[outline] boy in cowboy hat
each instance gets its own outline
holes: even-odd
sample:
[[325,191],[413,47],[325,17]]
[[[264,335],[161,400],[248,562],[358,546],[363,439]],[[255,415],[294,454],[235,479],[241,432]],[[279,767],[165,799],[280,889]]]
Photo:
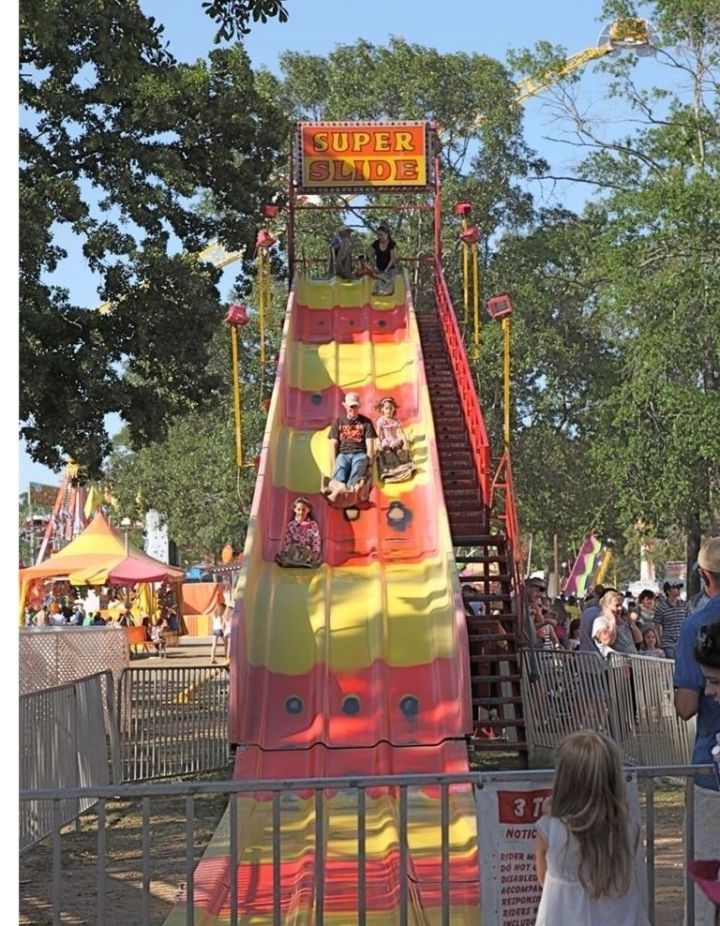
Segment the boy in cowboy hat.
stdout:
[[374,456],[376,432],[371,420],[359,412],[360,404],[359,394],[350,392],[345,395],[343,402],[344,411],[331,425],[329,436],[331,443],[331,458],[333,473],[331,480],[323,479],[322,492],[330,502],[336,502],[342,493],[358,493],[369,487],[369,479]]

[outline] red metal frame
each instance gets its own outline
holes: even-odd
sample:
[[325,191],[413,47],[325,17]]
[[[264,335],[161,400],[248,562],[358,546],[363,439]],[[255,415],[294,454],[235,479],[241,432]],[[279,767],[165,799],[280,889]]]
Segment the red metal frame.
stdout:
[[490,445],[484,420],[480,408],[480,403],[465,349],[439,258],[435,258],[435,287],[436,305],[443,330],[446,345],[461,404],[479,483],[485,503],[489,508],[491,493],[492,461]]

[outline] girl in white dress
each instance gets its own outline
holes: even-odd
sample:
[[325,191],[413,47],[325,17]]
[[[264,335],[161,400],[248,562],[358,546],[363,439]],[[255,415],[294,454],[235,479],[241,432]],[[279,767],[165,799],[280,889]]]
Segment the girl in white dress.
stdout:
[[643,907],[635,876],[635,856],[640,832],[630,834],[628,805],[624,773],[618,748],[610,739],[591,731],[581,731],[567,737],[558,748],[552,797],[546,803],[543,816],[538,820],[535,852],[537,876],[543,890],[535,926],[650,926]]

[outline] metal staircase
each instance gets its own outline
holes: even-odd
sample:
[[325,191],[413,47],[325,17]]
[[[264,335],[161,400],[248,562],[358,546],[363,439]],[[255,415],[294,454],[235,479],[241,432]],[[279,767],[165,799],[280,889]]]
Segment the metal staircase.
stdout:
[[[458,373],[458,344],[447,343],[460,335],[456,328],[448,334],[448,319],[443,320],[439,308],[416,313],[436,434],[444,495],[461,582],[474,590],[463,595],[468,612],[473,604],[479,605],[480,614],[467,617],[473,711],[476,722],[472,743],[475,750],[517,751],[524,762],[528,758],[521,697],[519,648],[521,637],[521,622],[517,602],[522,599],[509,541],[513,525],[507,525],[513,507],[507,466],[503,466],[504,454],[493,480],[482,472],[494,468],[488,453],[482,465],[478,464],[478,446],[473,444],[466,412],[468,395],[462,396]],[[479,401],[472,386],[475,409],[479,411]],[[461,345],[463,363],[467,368],[467,360]]]

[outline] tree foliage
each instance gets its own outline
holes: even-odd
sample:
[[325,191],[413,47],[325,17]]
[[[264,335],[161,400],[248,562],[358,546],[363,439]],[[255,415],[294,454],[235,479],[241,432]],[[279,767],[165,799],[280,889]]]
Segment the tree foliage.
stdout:
[[[241,46],[211,52],[207,61],[185,66],[175,62],[165,46],[162,29],[134,4],[28,0],[21,11],[20,78],[22,108],[20,192],[20,322],[21,432],[32,458],[57,469],[67,453],[97,472],[110,446],[104,419],[110,411],[122,414],[133,447],[161,436],[174,416],[214,400],[219,383],[207,370],[210,338],[219,321],[218,271],[191,256],[217,236],[230,248],[252,251],[259,208],[275,191],[270,181],[287,134],[287,124],[275,106],[256,89],[248,58]],[[72,244],[81,246],[83,263],[99,282],[98,297],[114,305],[105,313],[74,304],[68,290],[57,283],[57,273]]]
[[[276,353],[280,342],[279,310],[270,310],[265,333],[265,365],[260,362],[259,315],[251,309],[249,325],[239,329],[242,412],[243,466],[238,469],[233,449],[235,445],[229,338],[225,325],[213,334],[210,353],[210,368],[223,386],[212,406],[183,415],[170,425],[164,438],[133,451],[126,445],[122,434],[115,438],[115,448],[109,459],[105,479],[116,504],[119,517],[142,518],[150,506],[166,516],[169,536],[177,544],[181,560],[185,565],[217,559],[226,542],[240,549],[244,542],[257,472],[255,464],[260,452],[266,420],[266,400],[274,382]],[[282,305],[282,297],[276,293],[275,306]]]
[[[664,76],[659,85],[646,90],[636,81],[638,60],[625,54],[601,64],[610,77],[609,89],[616,115],[620,108],[632,118],[636,128],[619,138],[591,114],[583,115],[571,95],[562,90],[555,97],[555,113],[572,130],[572,144],[588,153],[576,166],[576,179],[591,183],[597,191],[578,220],[578,244],[585,237],[583,266],[567,280],[571,288],[589,279],[585,310],[610,360],[592,368],[596,389],[593,413],[595,437],[585,454],[577,444],[591,486],[600,487],[613,501],[592,523],[617,537],[624,535],[637,545],[639,538],[673,537],[678,529],[686,534],[688,562],[694,560],[702,533],[719,530],[717,435],[720,431],[720,280],[720,132],[718,128],[720,72],[720,4],[690,0],[659,0],[644,4],[607,2],[603,16],[647,16],[651,21]],[[536,60],[539,68],[546,67],[552,55],[549,47],[541,46]],[[520,384],[518,416],[528,395]],[[612,372],[609,384],[597,378],[601,370]]]

